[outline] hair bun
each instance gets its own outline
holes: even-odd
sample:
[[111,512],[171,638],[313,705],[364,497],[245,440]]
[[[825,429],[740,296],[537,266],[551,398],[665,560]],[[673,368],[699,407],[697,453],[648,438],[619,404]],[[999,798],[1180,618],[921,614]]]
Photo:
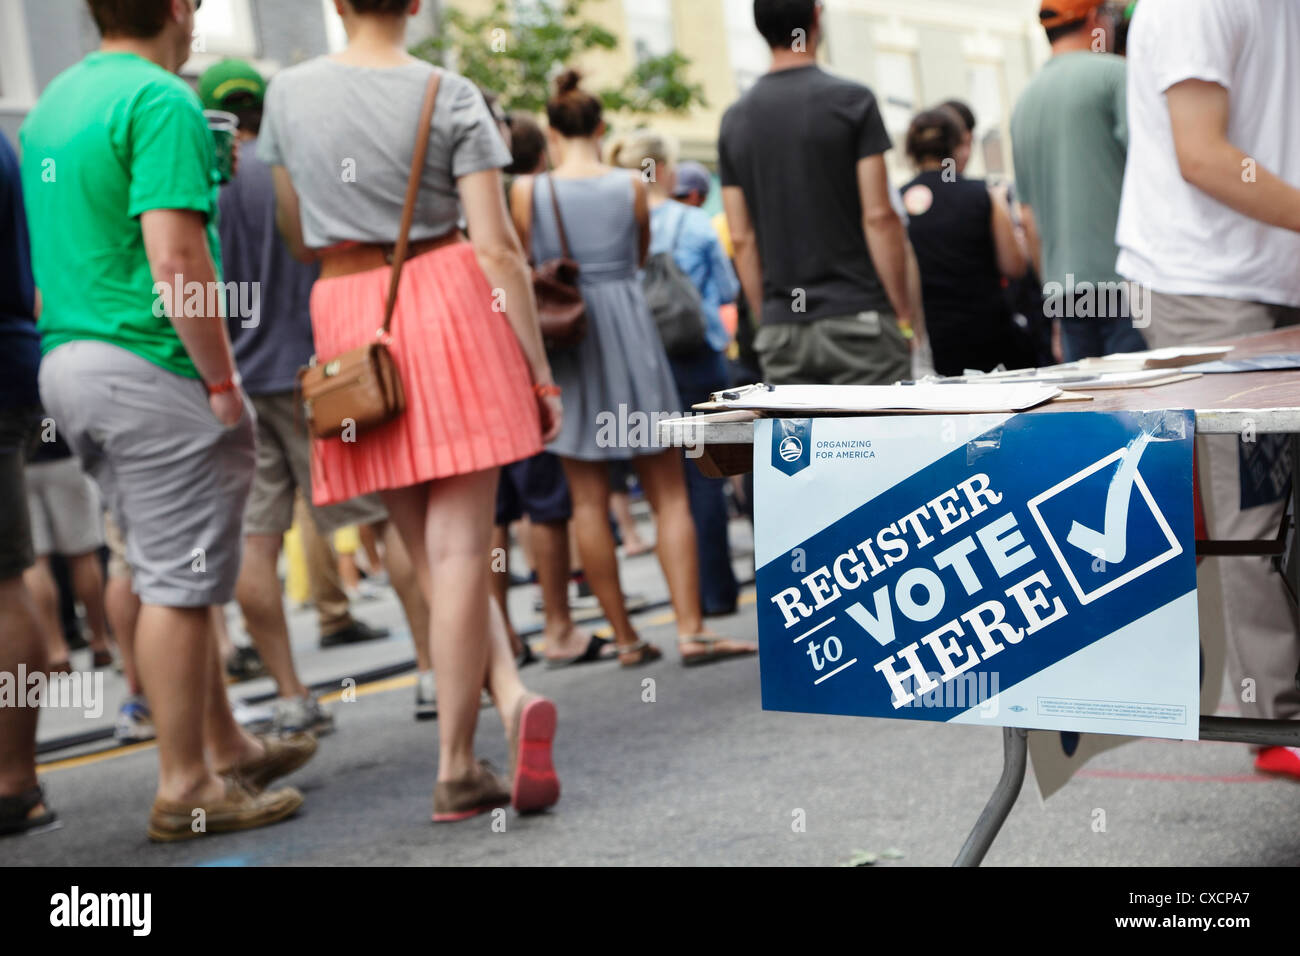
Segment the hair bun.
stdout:
[[579,89],[582,77],[580,73],[574,69],[567,69],[556,77],[555,84],[557,96],[564,96]]

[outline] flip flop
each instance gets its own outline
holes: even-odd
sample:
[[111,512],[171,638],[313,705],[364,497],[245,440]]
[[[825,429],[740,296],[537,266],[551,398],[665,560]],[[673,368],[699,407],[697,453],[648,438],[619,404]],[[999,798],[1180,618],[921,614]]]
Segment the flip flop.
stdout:
[[679,653],[681,643],[694,643],[703,644],[710,649],[704,652],[688,656],[682,655],[681,662],[684,667],[697,666],[733,658],[750,656],[757,653],[757,648],[751,648],[719,650],[715,646],[731,639],[725,638],[699,635],[679,640]]
[[578,664],[615,660],[619,657],[616,649],[613,653],[605,653],[605,649],[613,645],[612,640],[592,635],[584,652],[574,657],[558,658],[548,657],[546,661],[548,669],[557,669]]

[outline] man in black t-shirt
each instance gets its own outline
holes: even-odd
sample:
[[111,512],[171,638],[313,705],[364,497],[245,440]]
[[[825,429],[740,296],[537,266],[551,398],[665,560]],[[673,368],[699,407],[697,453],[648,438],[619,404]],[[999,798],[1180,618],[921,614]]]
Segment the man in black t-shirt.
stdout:
[[725,113],[720,130],[719,159],[724,203],[744,294],[761,321],[755,341],[766,383],[884,384],[911,377],[909,343],[914,310],[908,298],[908,247],[904,226],[892,204],[883,154],[892,146],[873,93],[865,86],[829,75],[817,65],[816,54],[821,34],[821,7],[815,0],[755,0],[755,24],[772,49],[772,69]]

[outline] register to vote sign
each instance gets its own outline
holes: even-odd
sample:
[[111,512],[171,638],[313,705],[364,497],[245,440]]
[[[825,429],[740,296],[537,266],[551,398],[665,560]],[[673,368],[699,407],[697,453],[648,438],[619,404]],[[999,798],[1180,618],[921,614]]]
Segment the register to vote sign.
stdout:
[[760,420],[755,435],[756,556],[763,707],[770,710],[914,719],[1185,739],[1197,738],[1199,707],[1199,651],[1194,548],[1192,469],[1194,418],[1190,411]]

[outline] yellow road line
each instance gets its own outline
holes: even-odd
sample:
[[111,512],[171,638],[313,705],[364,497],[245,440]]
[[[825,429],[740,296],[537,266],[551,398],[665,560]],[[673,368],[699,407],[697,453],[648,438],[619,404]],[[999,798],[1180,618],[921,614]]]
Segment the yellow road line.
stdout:
[[[38,764],[38,772],[47,773],[95,764],[124,757],[157,747],[154,741],[146,741],[95,753]],[[356,698],[415,686],[419,677],[413,673],[371,682],[348,689]],[[655,626],[671,623],[676,616],[669,610],[641,622],[643,626]],[[340,701],[345,690],[341,689],[321,696],[321,703],[330,703]],[[744,606],[754,602],[756,596],[751,589],[740,595],[739,605]],[[607,637],[612,636],[612,630],[606,627],[597,632],[600,636]]]

